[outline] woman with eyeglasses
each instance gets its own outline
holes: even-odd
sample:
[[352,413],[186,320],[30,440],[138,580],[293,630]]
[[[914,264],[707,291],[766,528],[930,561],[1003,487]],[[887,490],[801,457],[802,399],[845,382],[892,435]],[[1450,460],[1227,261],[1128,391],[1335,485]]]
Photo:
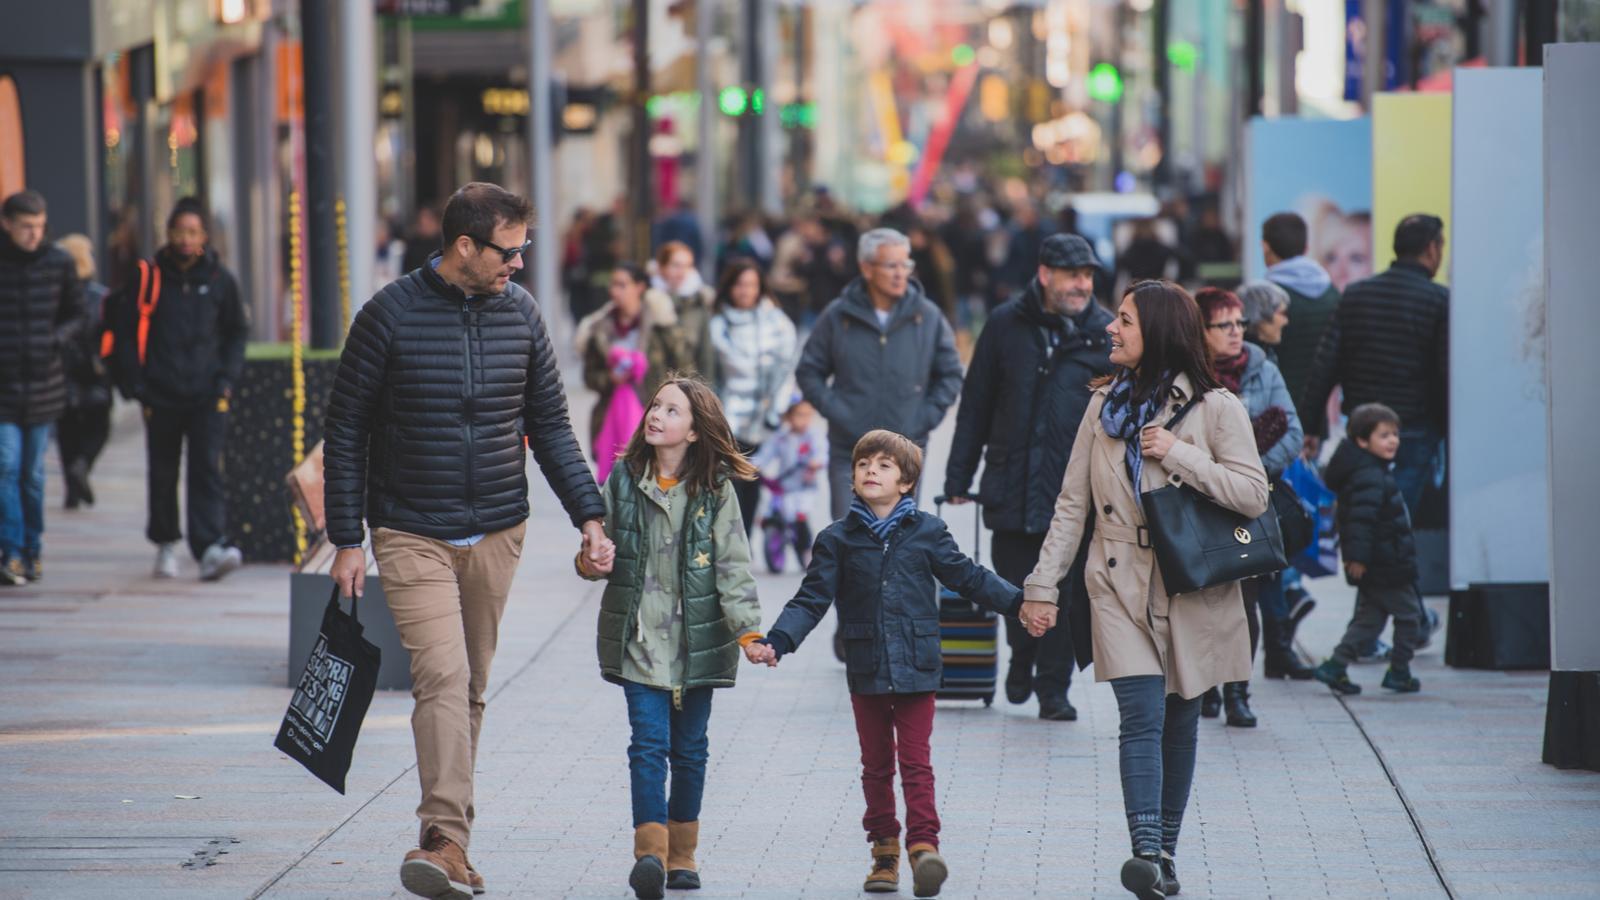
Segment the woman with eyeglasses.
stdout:
[[[1257,448],[1269,481],[1276,481],[1298,454],[1302,439],[1302,429],[1283,376],[1262,348],[1243,339],[1253,324],[1245,318],[1243,301],[1230,291],[1205,287],[1195,295],[1206,324],[1206,342],[1218,380],[1243,402],[1252,421]],[[1286,638],[1286,615],[1279,573],[1247,580],[1242,583],[1244,604],[1250,629],[1252,657],[1264,641],[1264,672],[1268,678],[1310,679],[1312,670],[1296,657]],[[1228,726],[1254,727],[1258,721],[1249,705],[1249,681],[1226,683],[1220,693],[1214,688],[1202,699],[1202,716],[1216,718],[1225,709]]]

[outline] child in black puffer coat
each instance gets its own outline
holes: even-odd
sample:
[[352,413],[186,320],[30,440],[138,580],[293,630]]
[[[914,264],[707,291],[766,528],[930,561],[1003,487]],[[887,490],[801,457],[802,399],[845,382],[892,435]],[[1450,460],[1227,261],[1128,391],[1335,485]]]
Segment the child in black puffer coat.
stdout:
[[1408,510],[1391,470],[1399,445],[1399,416],[1382,404],[1366,404],[1353,411],[1347,429],[1348,440],[1338,447],[1324,474],[1326,482],[1338,495],[1337,514],[1347,581],[1358,588],[1355,611],[1343,638],[1329,659],[1316,669],[1315,677],[1340,693],[1357,694],[1362,689],[1348,678],[1347,666],[1359,656],[1358,648],[1371,643],[1382,631],[1388,617],[1394,619],[1393,649],[1382,686],[1400,692],[1416,692],[1421,684],[1410,672],[1410,662],[1423,635],[1422,606],[1416,585],[1418,574],[1415,544]]

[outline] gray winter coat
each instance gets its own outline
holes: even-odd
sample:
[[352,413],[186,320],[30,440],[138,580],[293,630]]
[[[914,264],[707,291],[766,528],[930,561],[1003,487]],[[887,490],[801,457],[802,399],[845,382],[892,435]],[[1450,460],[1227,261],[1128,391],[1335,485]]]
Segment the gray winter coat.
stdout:
[[1270,479],[1278,479],[1301,451],[1303,440],[1303,429],[1284,379],[1278,367],[1267,359],[1263,349],[1246,341],[1243,346],[1248,359],[1241,381],[1239,396],[1252,420],[1273,406],[1281,407],[1288,416],[1288,430],[1275,445],[1262,454],[1262,465]]
[[803,393],[829,423],[830,442],[837,448],[850,448],[867,430],[887,428],[922,444],[960,394],[963,372],[951,328],[938,308],[914,279],[893,310],[886,326],[880,326],[863,280],[857,278],[823,311],[803,349],[795,377]]

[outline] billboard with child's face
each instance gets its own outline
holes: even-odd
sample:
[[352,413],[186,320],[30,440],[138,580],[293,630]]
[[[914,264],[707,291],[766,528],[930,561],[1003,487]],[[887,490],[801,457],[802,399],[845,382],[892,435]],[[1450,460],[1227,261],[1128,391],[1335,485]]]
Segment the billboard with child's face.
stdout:
[[1372,193],[1372,129],[1368,118],[1346,120],[1256,119],[1249,122],[1245,233],[1241,239],[1244,267],[1249,279],[1261,278],[1267,268],[1260,249],[1261,223],[1277,212],[1298,213],[1308,224],[1308,255],[1324,266],[1341,292],[1348,283],[1372,275],[1373,245],[1370,208]]

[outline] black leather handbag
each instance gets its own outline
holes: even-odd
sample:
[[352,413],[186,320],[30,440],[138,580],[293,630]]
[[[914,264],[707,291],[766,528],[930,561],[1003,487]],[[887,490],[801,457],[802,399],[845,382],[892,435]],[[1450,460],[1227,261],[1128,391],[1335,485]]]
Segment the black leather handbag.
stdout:
[[[1154,551],[1168,594],[1180,594],[1280,571],[1289,565],[1276,513],[1270,503],[1264,515],[1251,519],[1217,504],[1187,484],[1169,484],[1142,494],[1141,502],[1147,524],[1148,544]],[[1170,431],[1201,398],[1197,397],[1180,409],[1164,426]]]
[[1310,511],[1286,478],[1281,477],[1270,484],[1270,499],[1273,510],[1276,514],[1283,539],[1284,549],[1288,557],[1293,558],[1309,547],[1316,534],[1315,522]]

